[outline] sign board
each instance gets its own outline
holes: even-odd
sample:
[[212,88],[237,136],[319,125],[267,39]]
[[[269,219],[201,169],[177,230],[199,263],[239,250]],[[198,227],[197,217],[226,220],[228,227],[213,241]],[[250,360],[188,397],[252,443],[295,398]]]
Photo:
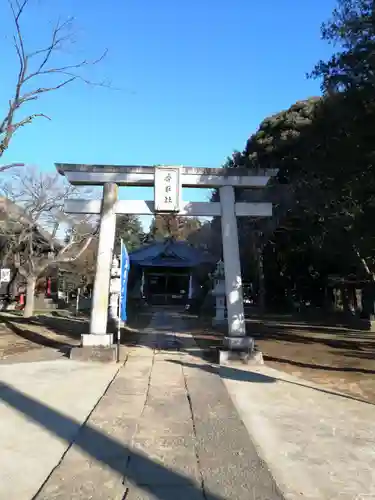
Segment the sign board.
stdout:
[[163,167],[155,166],[154,192],[155,206],[155,212],[179,212],[181,201],[181,171],[180,167]]
[[3,283],[9,283],[11,280],[11,272],[9,268],[4,268],[0,269],[0,282]]

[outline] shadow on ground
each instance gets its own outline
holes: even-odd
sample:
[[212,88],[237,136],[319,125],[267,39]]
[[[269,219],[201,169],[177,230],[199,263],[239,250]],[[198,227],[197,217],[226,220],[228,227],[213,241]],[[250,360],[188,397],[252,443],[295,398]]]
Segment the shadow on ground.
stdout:
[[323,328],[328,331],[332,329],[346,331],[369,331],[371,328],[371,322],[367,319],[360,318],[356,315],[348,314],[341,312],[328,312],[321,309],[304,310],[300,312],[295,312],[287,314],[281,313],[273,313],[269,312],[261,313],[255,309],[245,309],[245,314],[246,318],[250,318],[256,322],[272,322],[297,325],[301,328],[316,329],[320,332]]
[[[293,360],[279,357],[274,357],[263,353],[263,357],[265,361],[270,361],[279,362],[291,365],[296,367],[303,368],[307,368],[315,370],[319,370],[333,372],[344,372],[364,374],[375,374],[375,370],[358,367],[346,366],[339,366],[341,367],[325,365],[314,363],[310,363],[298,361]],[[375,354],[373,351],[372,355],[368,352],[364,357],[364,353],[355,351],[350,354],[346,353],[341,354],[346,357],[369,359],[375,359]]]
[[[154,477],[162,476],[165,480],[166,484],[175,485],[180,489],[192,492],[192,496],[199,494],[201,490],[196,484],[188,478],[153,461],[147,456],[127,447],[87,424],[81,427],[80,423],[22,393],[10,385],[0,383],[0,398],[5,404],[23,414],[32,422],[37,424],[71,445],[71,436],[74,435],[74,445],[94,459],[108,467],[117,473],[123,475],[124,497],[126,497],[128,484],[133,484],[145,491],[150,491],[158,500],[172,500],[171,494],[164,489],[159,489],[145,484],[145,478],[140,474],[133,473],[129,466],[133,461],[137,461],[137,470],[145,471]],[[204,496],[205,500],[226,500],[223,498],[205,491]],[[37,498],[44,485],[42,486],[34,498]]]
[[224,366],[216,367],[218,366],[196,364],[177,360],[167,360],[171,363],[180,365],[185,367],[197,369],[212,373],[218,373],[222,378],[230,380],[252,383],[271,383],[282,382],[303,387],[330,395],[332,395],[368,404],[375,405],[374,403],[346,394],[332,390],[330,390],[315,386],[308,383],[301,379],[301,381],[289,380],[280,376],[272,376],[266,375],[249,370],[245,370],[238,368]]
[[375,336],[371,333],[366,333],[362,331],[355,332],[347,330],[320,327],[314,328],[307,325],[301,329],[299,324],[292,323],[285,325],[281,323],[257,322],[253,322],[247,323],[247,334],[257,339],[278,340],[285,342],[301,343],[306,344],[320,343],[335,349],[359,349],[365,346],[375,346]]
[[[73,320],[69,318],[54,317],[40,316],[32,318],[14,318],[2,315],[1,319],[2,323],[17,336],[37,346],[59,349],[65,351],[79,340],[80,334],[84,332],[85,328],[85,323],[79,320]],[[35,328],[31,329],[30,326]]]
[[[36,347],[46,347],[60,350],[65,353],[72,347],[80,343],[81,335],[89,332],[89,317],[85,315],[74,316],[61,312],[55,312],[50,314],[43,314],[28,318],[24,318],[17,315],[5,314],[0,314],[0,324],[3,324],[8,330],[12,332],[18,337],[28,342]],[[136,339],[139,334],[136,326],[145,326],[148,322],[150,318],[138,316],[130,319],[128,326],[122,328],[121,335],[124,344],[129,344],[136,343]],[[11,344],[8,349],[12,350]]]
[[277,381],[275,378],[258,373],[252,371],[242,370],[238,368],[223,366],[218,367],[210,365],[204,364],[196,364],[188,362],[184,362],[179,360],[169,360],[167,361],[173,364],[177,364],[181,366],[186,367],[198,369],[206,372],[211,373],[217,374],[220,369],[220,375],[224,378],[232,380],[249,382],[256,383],[273,383]]

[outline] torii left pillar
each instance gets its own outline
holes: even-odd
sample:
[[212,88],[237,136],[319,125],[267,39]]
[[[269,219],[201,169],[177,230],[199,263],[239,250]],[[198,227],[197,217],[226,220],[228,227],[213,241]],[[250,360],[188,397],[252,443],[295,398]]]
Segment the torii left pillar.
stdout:
[[107,334],[108,311],[109,301],[109,290],[116,226],[116,205],[118,198],[118,185],[114,183],[106,183],[103,187],[103,195],[100,219],[100,224],[98,248],[94,286],[92,298],[90,324],[90,333],[82,336],[82,346],[111,346],[113,343],[113,334]]

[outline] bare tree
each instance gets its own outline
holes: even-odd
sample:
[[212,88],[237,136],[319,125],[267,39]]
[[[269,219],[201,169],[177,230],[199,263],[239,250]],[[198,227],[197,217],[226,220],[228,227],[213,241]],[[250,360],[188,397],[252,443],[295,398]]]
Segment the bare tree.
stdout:
[[[0,122],[0,158],[7,149],[14,134],[22,127],[33,122],[37,118],[51,119],[46,115],[40,112],[29,114],[21,118],[16,117],[18,113],[27,103],[38,100],[44,94],[61,89],[77,80],[92,85],[109,86],[104,83],[95,83],[83,76],[80,71],[87,66],[96,65],[105,57],[107,50],[97,59],[91,60],[84,59],[67,65],[56,62],[57,56],[65,46],[72,42],[72,30],[73,22],[72,17],[64,21],[58,20],[53,28],[50,39],[46,46],[36,50],[28,51],[22,31],[22,19],[31,0],[7,0],[10,8],[10,13],[14,26],[13,44],[19,61],[19,69],[13,97],[9,100],[9,104],[4,117]],[[12,168],[13,164],[0,166],[0,172]],[[46,78],[50,79],[49,84],[45,84]]]
[[80,258],[89,246],[96,233],[97,224],[95,220],[70,217],[64,214],[63,209],[64,200],[75,196],[79,193],[74,187],[66,184],[62,177],[39,172],[31,169],[14,172],[10,180],[2,185],[4,208],[2,219],[0,225],[0,236],[8,238],[7,249],[7,259],[12,258],[14,266],[26,281],[26,306],[24,312],[25,317],[32,316],[34,309],[34,299],[37,280],[49,267],[72,262]]
[[90,243],[84,252],[74,261],[69,263],[58,265],[64,277],[64,283],[68,284],[69,288],[73,289],[81,287],[92,287],[94,282],[97,255],[98,239],[95,237]]

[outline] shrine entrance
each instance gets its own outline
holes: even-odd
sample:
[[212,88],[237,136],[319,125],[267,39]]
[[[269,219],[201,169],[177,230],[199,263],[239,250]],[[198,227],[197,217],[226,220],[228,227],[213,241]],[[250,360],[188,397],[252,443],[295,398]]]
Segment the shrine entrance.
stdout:
[[187,268],[184,273],[181,269],[180,272],[176,272],[171,269],[165,268],[167,269],[161,269],[157,272],[151,269],[145,272],[145,280],[144,293],[147,303],[154,305],[162,305],[187,304],[189,297],[189,286],[190,274]]
[[[237,217],[268,217],[272,215],[272,204],[267,202],[236,202],[235,190],[246,188],[256,189],[265,188],[270,179],[278,171],[270,169],[252,171],[248,169],[174,167],[166,166],[147,167],[56,164],[58,172],[74,185],[103,186],[103,200],[66,200],[65,205],[65,212],[79,214],[100,214],[100,224],[98,252],[90,322],[90,334],[82,335],[82,344],[90,346],[107,346],[113,343],[112,334],[107,334],[108,302],[108,293],[104,293],[109,287],[117,213],[127,214],[150,215],[157,213],[174,213],[181,216],[221,217],[221,222],[225,278],[225,293],[227,312],[228,334],[225,340],[227,349],[248,349],[252,339],[246,336],[243,302],[243,296],[237,226]],[[182,187],[206,188],[219,188],[220,202],[182,202]],[[118,186],[154,186],[154,201],[118,200]]]
[[143,295],[148,304],[187,305],[195,293],[198,287],[197,274],[207,273],[213,270],[216,264],[216,260],[209,252],[195,248],[184,241],[178,241],[172,238],[168,238],[163,241],[159,241],[143,246],[129,254],[131,267],[138,277],[135,286],[130,292],[137,297],[137,288],[139,291],[138,296]]

